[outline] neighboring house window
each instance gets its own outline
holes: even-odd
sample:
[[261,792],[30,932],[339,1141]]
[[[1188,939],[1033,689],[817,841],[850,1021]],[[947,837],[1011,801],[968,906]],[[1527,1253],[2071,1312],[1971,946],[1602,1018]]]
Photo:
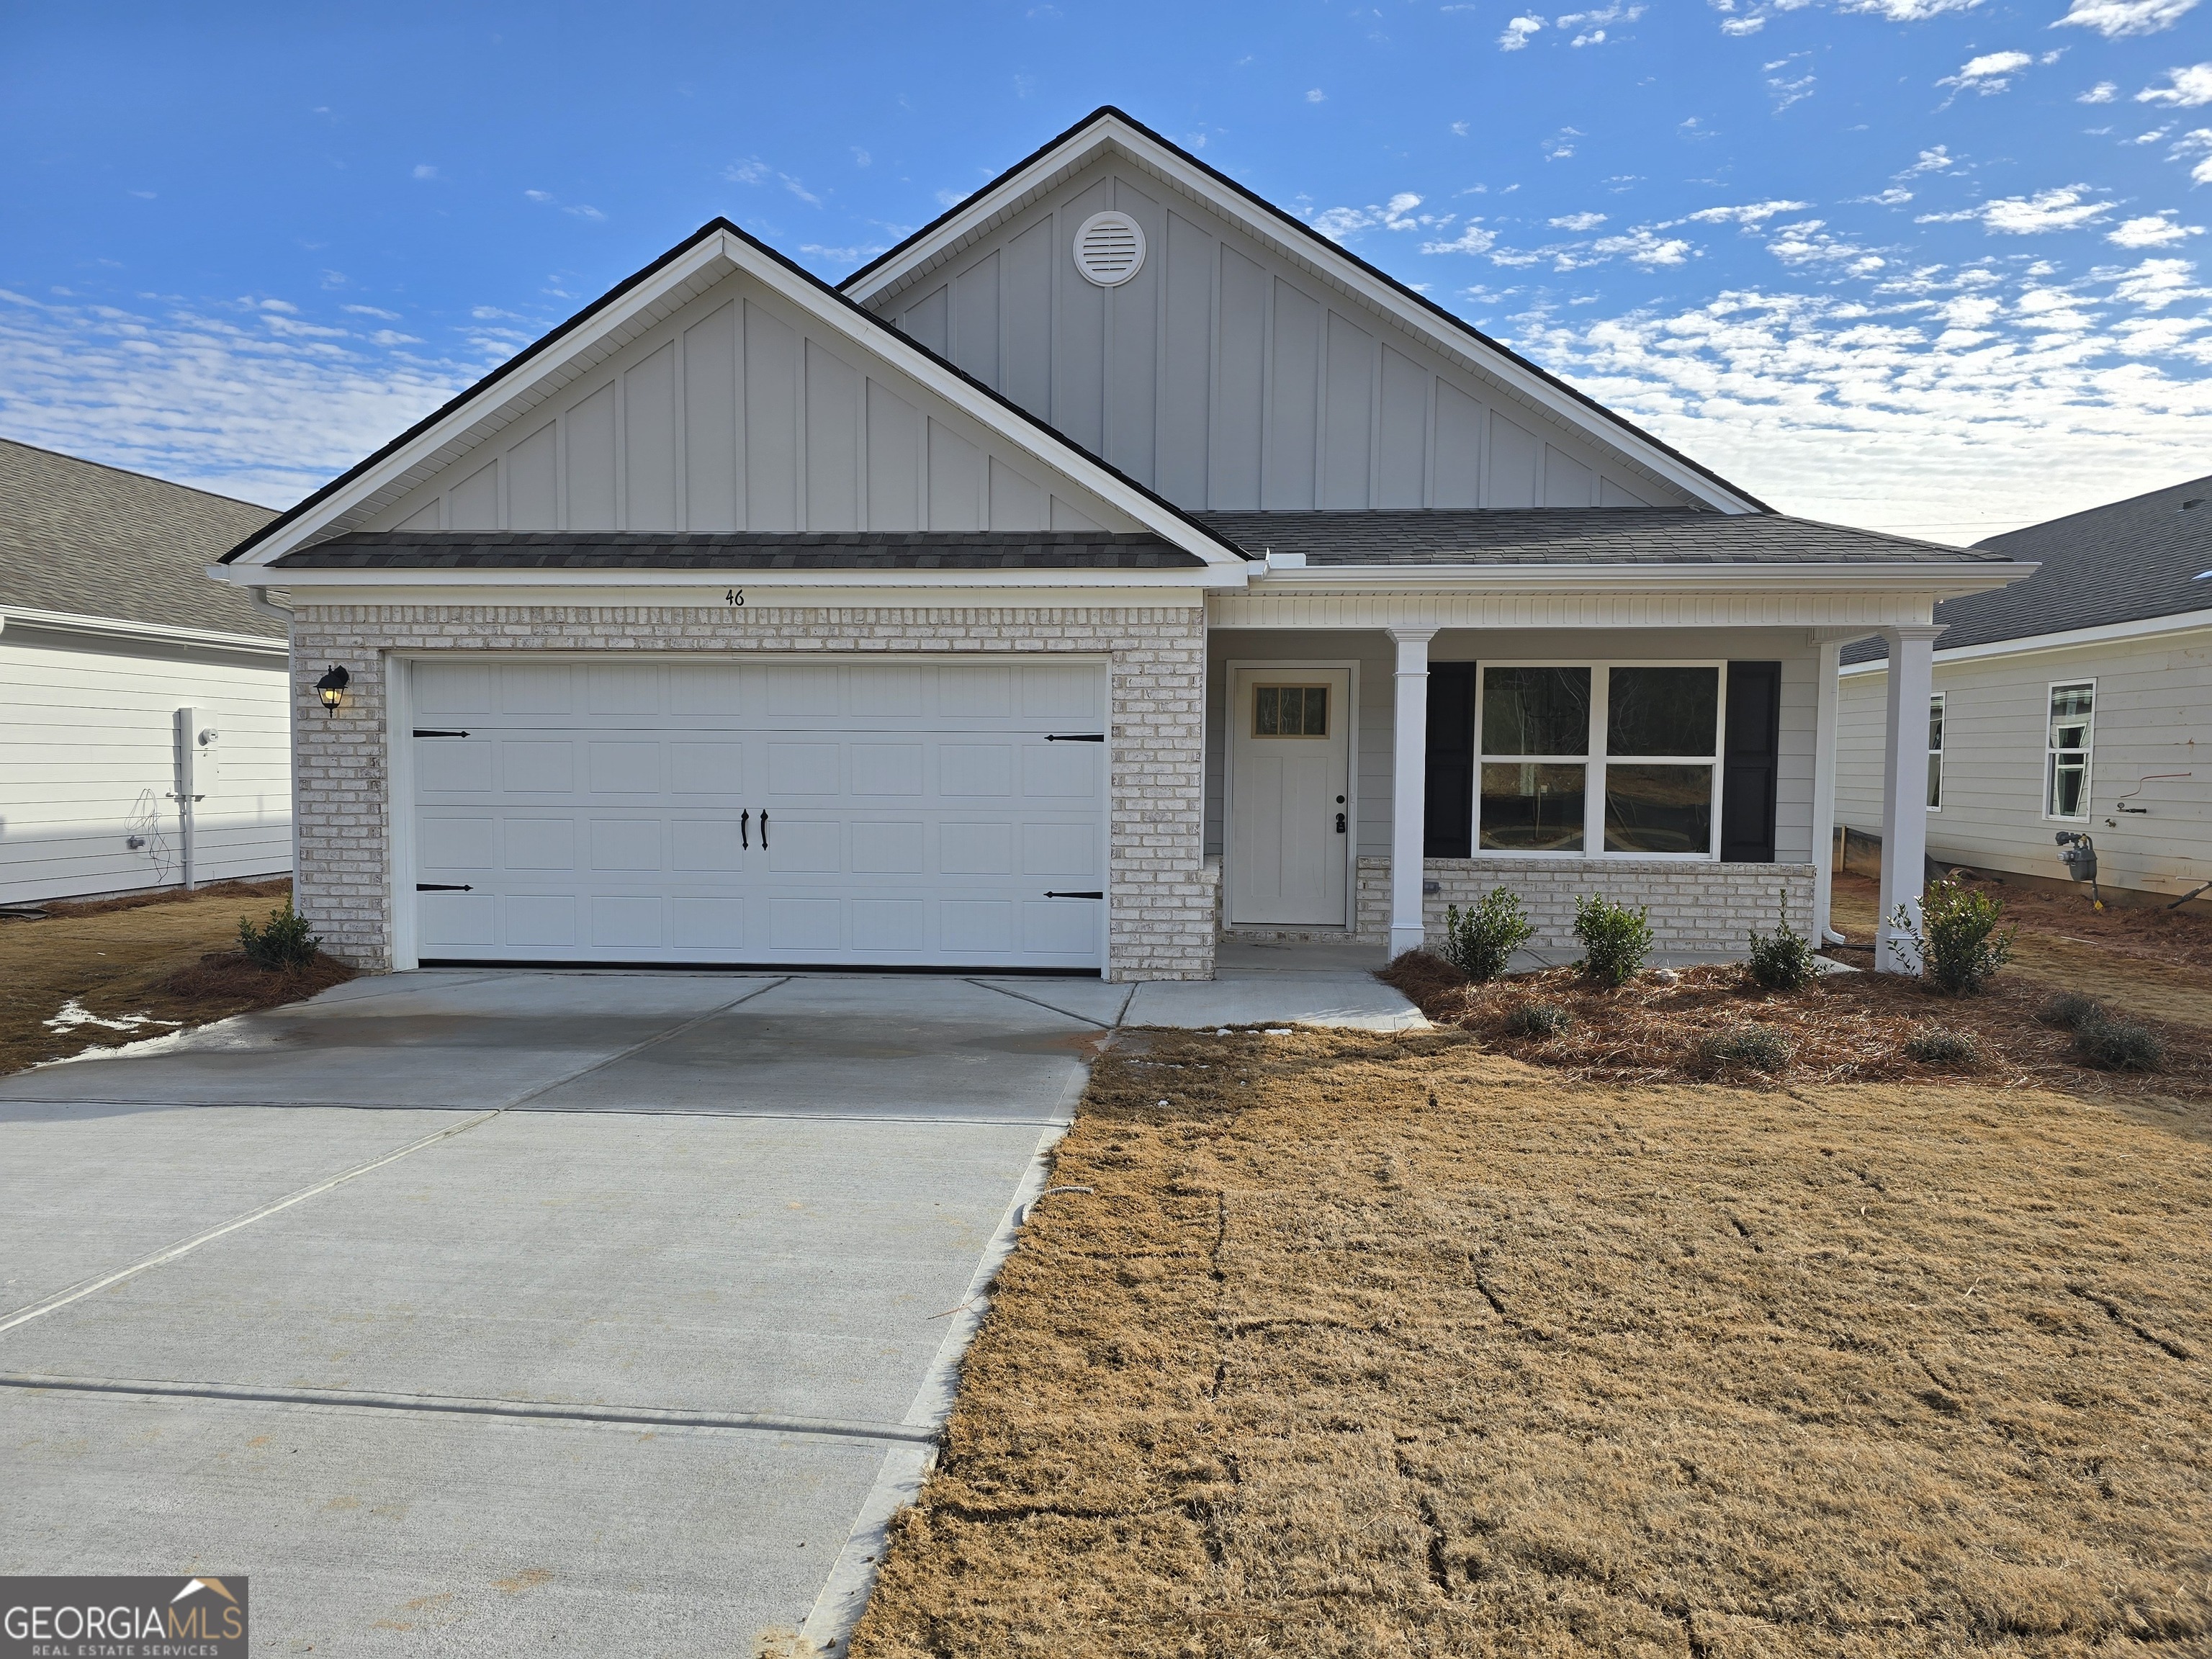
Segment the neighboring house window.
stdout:
[[1927,809],[1931,811],[1940,811],[1942,805],[1942,762],[1944,744],[1945,694],[1936,693],[1931,696],[1929,722],[1927,786]]
[[2046,746],[2045,817],[2070,819],[2087,817],[2089,811],[2089,782],[2093,734],[2094,681],[2051,685]]
[[1719,665],[1484,665],[1477,726],[1480,739],[1477,806],[1480,851],[1571,854],[1597,849],[1622,856],[1713,857],[1722,677]]

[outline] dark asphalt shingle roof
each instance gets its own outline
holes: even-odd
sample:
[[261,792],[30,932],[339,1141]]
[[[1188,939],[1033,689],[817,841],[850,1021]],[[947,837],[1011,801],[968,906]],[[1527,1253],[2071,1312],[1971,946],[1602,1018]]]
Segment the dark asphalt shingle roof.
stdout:
[[1692,509],[1624,509],[1297,511],[1199,512],[1194,516],[1252,555],[1304,553],[1310,565],[1449,566],[1673,563],[1917,563],[2001,561],[2007,556],[1950,547],[1771,514],[1720,514]]
[[[2212,568],[2212,475],[1984,539],[1976,550],[2041,564],[2033,574],[2005,588],[1944,601],[1935,609],[1935,620],[1948,625],[1936,642],[1938,651],[2212,608],[2212,577],[2195,579]],[[1884,642],[1875,639],[1846,648],[1844,662],[1878,660],[1887,656]]]
[[1002,570],[1199,568],[1204,561],[1150,534],[1073,532],[352,532],[281,556],[272,569],[635,569],[738,572],[751,570]]
[[0,438],[0,609],[11,607],[267,637],[283,637],[284,623],[257,609],[244,592],[210,580],[204,568],[239,540],[276,515],[268,508]]

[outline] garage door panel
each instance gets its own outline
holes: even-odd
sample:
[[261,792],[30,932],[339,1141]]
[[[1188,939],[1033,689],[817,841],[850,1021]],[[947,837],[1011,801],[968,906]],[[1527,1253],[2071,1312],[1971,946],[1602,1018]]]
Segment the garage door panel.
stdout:
[[657,871],[663,866],[664,823],[658,817],[633,819],[595,818],[590,825],[590,867],[594,872]]
[[496,750],[489,739],[440,739],[416,738],[414,742],[418,789],[424,796],[453,793],[479,794],[496,787],[495,775]]
[[496,866],[496,821],[489,816],[465,816],[447,812],[428,813],[422,821],[417,854],[423,869],[443,875],[467,872],[486,872]]
[[1108,839],[1105,745],[1046,740],[1101,731],[1107,681],[1100,665],[644,662],[416,665],[415,718],[469,735],[415,740],[415,870],[426,883],[467,884],[471,892],[416,894],[418,954],[432,959],[1047,967],[1091,972],[1102,965],[1107,909],[1102,901],[1045,898],[1046,890],[1103,890]]
[[668,745],[671,790],[678,794],[697,795],[711,794],[743,795],[745,788],[744,744],[728,742],[674,742]]
[[537,818],[508,817],[501,824],[503,854],[500,866],[506,871],[540,873],[572,871],[575,868],[576,823],[568,817]]
[[500,781],[504,792],[514,794],[568,795],[574,791],[576,774],[574,741],[564,738],[507,739],[501,742]]

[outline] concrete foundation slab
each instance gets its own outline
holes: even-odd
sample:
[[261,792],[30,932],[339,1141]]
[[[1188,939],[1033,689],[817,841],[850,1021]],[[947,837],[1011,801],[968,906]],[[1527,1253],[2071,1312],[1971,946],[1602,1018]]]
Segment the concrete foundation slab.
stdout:
[[1219,978],[1213,981],[1148,982],[1139,986],[1122,1021],[1125,1025],[1200,1028],[1254,1024],[1276,1025],[1310,1024],[1372,1030],[1426,1030],[1428,1022],[1406,997],[1365,974],[1272,973]]

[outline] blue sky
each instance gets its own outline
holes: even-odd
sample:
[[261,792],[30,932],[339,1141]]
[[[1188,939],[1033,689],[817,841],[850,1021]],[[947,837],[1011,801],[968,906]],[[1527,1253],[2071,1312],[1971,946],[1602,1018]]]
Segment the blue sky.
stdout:
[[277,505],[290,502],[715,214],[726,214],[833,280],[1099,105],[1114,102],[1787,511],[1960,541],[2212,471],[2212,8],[2185,0],[1557,0],[1547,9],[1500,3],[1087,4],[1051,4],[0,6],[0,433]]

